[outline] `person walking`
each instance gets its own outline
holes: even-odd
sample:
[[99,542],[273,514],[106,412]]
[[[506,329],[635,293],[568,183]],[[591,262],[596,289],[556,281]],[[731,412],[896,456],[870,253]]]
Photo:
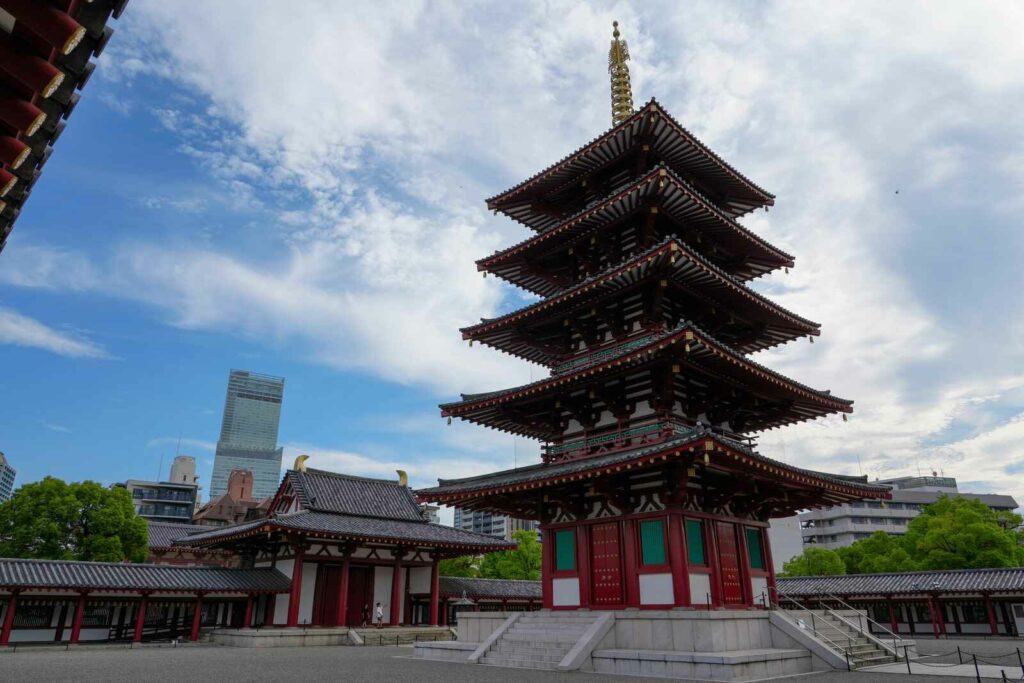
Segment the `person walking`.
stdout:
[[375,610],[376,628],[381,629],[383,625],[383,610],[381,602],[377,602]]
[[364,606],[362,610],[361,625],[362,628],[366,628],[370,621],[370,610],[368,604],[364,604]]

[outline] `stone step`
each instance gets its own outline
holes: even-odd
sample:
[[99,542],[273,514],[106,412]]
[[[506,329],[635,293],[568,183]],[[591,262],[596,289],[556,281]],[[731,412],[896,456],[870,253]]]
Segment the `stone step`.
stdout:
[[566,643],[552,643],[542,642],[532,643],[516,641],[499,641],[494,647],[499,650],[513,649],[555,653],[563,653],[571,649],[572,644]]
[[559,634],[549,634],[545,635],[541,638],[534,634],[524,634],[507,632],[502,636],[502,640],[529,643],[544,642],[573,644],[580,640],[578,636],[570,634],[569,635]]
[[482,663],[498,666],[532,669],[555,670],[557,663],[529,660],[531,659],[523,659],[485,656],[481,659]]
[[487,652],[488,656],[501,657],[511,659],[526,659],[534,661],[542,661],[556,663],[560,662],[564,657],[564,653],[533,652],[516,649],[500,650],[496,652]]
[[514,626],[505,632],[524,634],[528,634],[541,636],[545,636],[549,634],[569,634],[582,635],[587,629],[546,627],[542,628],[538,627],[522,627]]

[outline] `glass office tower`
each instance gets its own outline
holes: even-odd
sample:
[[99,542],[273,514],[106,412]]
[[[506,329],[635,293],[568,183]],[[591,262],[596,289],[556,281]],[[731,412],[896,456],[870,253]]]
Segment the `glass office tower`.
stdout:
[[211,499],[225,493],[231,471],[238,469],[247,469],[253,472],[253,497],[259,499],[275,494],[279,483],[282,455],[282,449],[277,447],[277,440],[284,386],[284,378],[231,369],[220,437],[218,441],[210,489]]

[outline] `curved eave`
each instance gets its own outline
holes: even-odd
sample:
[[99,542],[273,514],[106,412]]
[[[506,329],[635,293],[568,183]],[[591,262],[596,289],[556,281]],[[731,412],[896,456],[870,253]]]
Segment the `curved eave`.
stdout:
[[[419,501],[451,505],[485,496],[519,493],[577,482],[583,482],[633,469],[654,466],[681,458],[707,455],[706,468],[717,471],[736,472],[738,467],[744,473],[783,481],[795,486],[816,488],[831,496],[835,502],[868,498],[892,498],[888,488],[866,484],[859,485],[834,478],[825,474],[793,467],[735,446],[715,435],[702,434],[642,450],[634,456],[628,453],[617,457],[596,457],[562,466],[558,464],[535,466],[519,481],[501,481],[500,477],[519,474],[515,469],[466,480],[439,480],[439,486],[417,491]],[[586,467],[587,460],[593,461],[590,467]]]
[[488,209],[504,212],[510,217],[534,229],[543,230],[550,219],[529,210],[532,197],[530,193],[546,182],[552,190],[594,170],[621,156],[636,145],[642,135],[648,136],[652,145],[673,166],[688,169],[697,176],[713,178],[715,183],[731,186],[734,190],[723,206],[735,217],[757,208],[774,205],[774,196],[755,184],[732,167],[683,127],[653,98],[632,116],[567,156],[514,187],[487,200]]
[[767,384],[777,386],[819,408],[819,414],[811,414],[785,423],[814,419],[832,412],[852,413],[853,401],[833,396],[828,392],[815,390],[771,370],[718,343],[710,336],[691,323],[686,322],[640,346],[634,347],[623,353],[578,369],[521,386],[495,392],[464,396],[464,400],[440,405],[442,417],[458,417],[515,433],[542,439],[549,438],[549,434],[525,428],[511,429],[508,423],[496,424],[496,408],[520,399],[536,397],[553,390],[564,391],[586,381],[592,381],[607,372],[617,370],[624,366],[637,366],[655,358],[657,354],[671,350],[682,345],[686,360],[707,374],[718,375],[718,370],[706,368],[701,361],[706,358],[727,367],[733,366]]
[[742,353],[753,353],[807,335],[818,336],[820,325],[797,315],[747,287],[676,239],[671,238],[641,254],[548,298],[494,319],[461,329],[463,338],[475,340],[524,359],[548,365],[558,363],[561,358],[525,343],[517,343],[510,328],[544,317],[558,314],[559,310],[583,305],[630,286],[643,279],[660,267],[670,267],[672,276],[679,283],[701,288],[709,301],[729,311],[728,301],[739,299],[772,320],[762,337],[747,344],[735,347]]
[[323,531],[317,530],[301,529],[267,520],[261,525],[230,534],[204,539],[193,540],[189,543],[194,547],[219,545],[236,542],[275,532],[287,535],[302,536],[319,539],[354,541],[364,543],[377,543],[387,545],[399,544],[404,541],[417,546],[439,548],[458,551],[490,552],[508,550],[515,546],[506,542],[491,545],[469,544],[420,540],[382,536],[374,536]]
[[561,289],[558,284],[538,278],[529,278],[523,272],[522,257],[546,249],[551,249],[570,238],[655,205],[679,223],[688,225],[713,239],[727,239],[744,246],[747,263],[731,275],[742,280],[750,280],[778,268],[794,266],[794,257],[776,247],[741,225],[710,202],[669,169],[657,167],[642,177],[594,205],[585,209],[548,230],[477,261],[477,270],[490,272],[518,286],[543,296],[550,295]]

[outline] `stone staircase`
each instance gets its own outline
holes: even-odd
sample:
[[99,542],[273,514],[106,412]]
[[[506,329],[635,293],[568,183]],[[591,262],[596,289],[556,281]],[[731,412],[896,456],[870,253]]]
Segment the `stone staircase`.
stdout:
[[586,631],[600,616],[586,612],[545,612],[525,613],[486,651],[479,661],[483,664],[511,667],[554,670]]
[[[849,656],[850,669],[858,669],[863,667],[894,662],[894,657],[892,653],[872,638],[860,627],[856,614],[839,614],[829,610],[812,610],[814,617],[813,629],[825,645],[843,657]],[[807,621],[807,613],[793,613],[797,617]]]
[[359,628],[351,629],[362,641],[364,646],[392,646],[413,644],[418,642],[448,641],[453,640],[452,631],[446,627],[407,627],[389,627],[380,629],[372,628]]

